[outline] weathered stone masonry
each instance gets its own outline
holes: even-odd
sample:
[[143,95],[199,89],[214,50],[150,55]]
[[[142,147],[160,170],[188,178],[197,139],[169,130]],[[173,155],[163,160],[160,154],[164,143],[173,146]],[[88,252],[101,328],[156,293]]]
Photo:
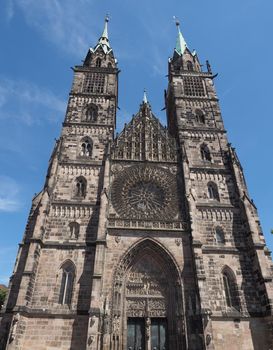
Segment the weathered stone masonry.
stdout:
[[248,193],[241,165],[235,151],[228,142],[214,85],[214,76],[208,61],[206,73],[202,69],[197,54],[190,51],[179,29],[176,48],[169,62],[168,85],[165,95],[168,126],[164,127],[154,115],[145,94],[138,112],[119,135],[115,136],[119,69],[109,42],[106,19],[104,32],[94,49],[90,49],[82,65],[74,67],[74,78],[62,131],[51,156],[44,189],[34,198],[23,240],[20,245],[5,307],[0,316],[0,350],[93,350],[158,349],[178,350],[195,349],[268,350],[273,348],[273,279],[272,261],[262,233],[256,208]]

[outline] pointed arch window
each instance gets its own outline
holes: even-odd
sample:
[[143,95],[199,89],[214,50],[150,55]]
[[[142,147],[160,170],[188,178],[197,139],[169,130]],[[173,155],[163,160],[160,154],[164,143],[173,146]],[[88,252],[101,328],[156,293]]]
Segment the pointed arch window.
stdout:
[[211,199],[215,200],[220,201],[220,199],[217,185],[213,182],[209,182],[208,185],[208,193],[209,199]]
[[187,61],[187,69],[188,71],[192,71],[194,70],[193,67],[194,69],[193,64],[191,61]]
[[85,120],[88,122],[96,122],[98,117],[98,107],[96,105],[92,104],[91,104],[87,107],[85,115]]
[[80,155],[83,157],[91,157],[92,153],[92,140],[89,138],[88,137],[84,138],[81,142],[81,146]]
[[96,67],[101,67],[102,62],[101,58],[97,58],[96,63]]
[[72,298],[73,286],[75,275],[75,268],[73,263],[69,261],[69,262],[64,263],[61,269],[62,269],[62,277],[60,290],[59,299],[59,304],[66,305],[70,305],[71,303]]
[[207,145],[206,144],[202,144],[204,145],[201,145],[200,150],[202,160],[211,162],[212,158],[211,160],[211,157],[210,151]]
[[215,235],[217,244],[222,245],[226,244],[225,243],[225,237],[223,229],[220,227],[216,227],[215,231]]
[[71,222],[70,224],[69,222],[69,227],[70,239],[78,239],[79,235],[80,225],[76,222]]
[[240,308],[240,303],[238,293],[238,289],[235,277],[233,273],[229,268],[225,268],[222,274],[224,290],[225,302],[226,300],[226,305],[228,308],[232,308],[232,307],[238,310],[239,312]]
[[196,118],[197,123],[201,124],[205,124],[205,117],[203,112],[199,109],[198,108],[195,112]]
[[75,193],[77,197],[81,197],[84,198],[86,194],[86,190],[87,184],[86,179],[84,177],[80,177],[76,179],[76,184],[75,189],[76,193]]

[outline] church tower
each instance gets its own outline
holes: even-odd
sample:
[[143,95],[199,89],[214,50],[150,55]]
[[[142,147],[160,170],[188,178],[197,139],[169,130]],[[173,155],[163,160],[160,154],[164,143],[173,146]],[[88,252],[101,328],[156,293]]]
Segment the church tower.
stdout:
[[273,295],[272,272],[272,261],[264,240],[256,208],[248,193],[242,167],[234,149],[228,142],[214,85],[214,79],[218,76],[213,74],[210,64],[206,61],[207,71],[203,71],[196,52],[191,52],[180,30],[179,22],[177,22],[178,34],[176,47],[173,56],[169,61],[169,80],[168,89],[165,95],[167,111],[168,127],[171,134],[176,138],[181,154],[185,192],[190,223],[192,253],[194,257],[195,276],[198,287],[198,296],[200,303],[200,314],[203,320],[204,340],[207,349],[223,349],[230,348],[232,343],[232,349],[269,349],[273,346],[272,329]]
[[242,169],[234,148],[228,143],[214,86],[215,77],[207,61],[207,72],[203,71],[196,52],[190,52],[177,23],[178,35],[173,57],[169,59],[168,88],[165,94],[168,127],[163,126],[152,110],[146,92],[137,112],[119,134],[115,135],[119,69],[108,36],[108,17],[104,29],[96,47],[90,48],[82,65],[74,67],[74,77],[60,139],[56,143],[50,161],[44,188],[34,199],[10,284],[4,311],[0,316],[0,350],[188,350],[217,349],[248,350],[269,350],[272,345],[273,277],[270,253],[266,248],[255,205],[249,197]]

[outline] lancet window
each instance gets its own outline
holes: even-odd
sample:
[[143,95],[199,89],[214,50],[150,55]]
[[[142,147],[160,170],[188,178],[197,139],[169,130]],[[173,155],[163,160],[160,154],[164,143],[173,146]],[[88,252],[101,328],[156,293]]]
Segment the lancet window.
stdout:
[[60,290],[59,299],[59,303],[63,305],[69,305],[71,304],[73,288],[73,284],[75,276],[75,268],[73,263],[69,261],[64,264],[61,269],[62,269],[62,277]]
[[220,199],[217,185],[213,182],[209,182],[208,185],[208,194],[210,199],[213,199],[219,201]]
[[203,112],[199,109],[198,108],[195,112],[196,118],[197,123],[201,124],[205,124],[205,117]]
[[81,141],[81,146],[80,155],[84,157],[91,157],[92,153],[92,142],[90,138],[87,137],[85,138]]
[[240,304],[238,294],[238,289],[235,277],[233,273],[229,268],[225,268],[222,274],[224,288],[224,292],[226,304],[227,307],[232,308],[232,307],[238,310],[239,312],[240,308]]
[[220,227],[216,227],[215,231],[215,235],[217,244],[221,245],[225,244],[225,238],[223,229]]
[[77,197],[82,197],[84,198],[86,194],[86,188],[87,184],[85,179],[84,177],[80,177],[76,179],[75,192],[77,193],[75,193]]
[[207,145],[206,144],[202,144],[204,145],[201,145],[200,150],[202,160],[211,162],[211,156],[210,151]]
[[87,108],[85,114],[85,120],[88,122],[96,122],[98,117],[98,107],[96,105],[92,104],[90,104]]
[[71,222],[70,224],[69,222],[69,228],[70,238],[73,239],[78,239],[80,226],[79,223],[75,222]]

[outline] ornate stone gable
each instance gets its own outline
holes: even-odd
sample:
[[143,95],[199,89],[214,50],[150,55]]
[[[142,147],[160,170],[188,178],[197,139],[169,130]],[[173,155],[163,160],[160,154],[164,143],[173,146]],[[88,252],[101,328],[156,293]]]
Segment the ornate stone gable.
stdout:
[[147,103],[142,103],[139,111],[132,119],[128,126],[127,124],[119,136],[114,140],[114,144],[112,152],[112,159],[133,160],[143,161],[164,162],[177,162],[177,147],[175,139],[171,137],[168,131],[152,113],[150,105]]

